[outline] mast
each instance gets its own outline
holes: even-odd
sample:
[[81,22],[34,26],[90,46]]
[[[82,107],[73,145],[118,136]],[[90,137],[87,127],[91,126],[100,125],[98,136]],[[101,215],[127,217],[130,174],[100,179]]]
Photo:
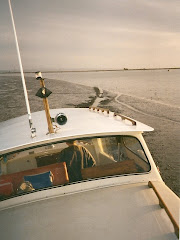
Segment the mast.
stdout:
[[14,19],[11,5],[11,1],[9,0],[8,0],[9,4],[10,13],[13,27],[15,39],[16,46],[18,58],[20,69],[22,82],[23,86],[24,94],[26,105],[29,121],[29,125],[31,130],[31,137],[35,137],[36,135],[36,130],[37,129],[33,128],[33,124],[31,114],[30,107],[29,103],[27,90],[24,76],[23,68],[21,58],[19,47],[16,31]]
[[50,134],[53,133],[54,133],[54,127],[53,129],[52,119],[50,115],[50,113],[48,101],[47,97],[52,93],[50,90],[45,87],[44,78],[43,80],[42,75],[40,71],[39,71],[35,73],[36,79],[41,81],[40,82],[41,87],[36,94],[36,96],[41,97],[39,98],[43,98],[43,102],[46,115],[47,122],[48,126],[48,130]]

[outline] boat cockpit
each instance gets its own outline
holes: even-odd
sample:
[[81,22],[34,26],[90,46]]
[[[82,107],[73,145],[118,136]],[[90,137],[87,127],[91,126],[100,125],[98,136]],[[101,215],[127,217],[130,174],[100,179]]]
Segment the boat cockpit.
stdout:
[[[148,159],[139,140],[135,136],[120,135],[116,136],[96,137],[86,138],[64,141],[28,148],[0,156],[0,200],[4,200],[13,197],[45,189],[66,185],[81,181],[91,181],[94,179],[114,177],[119,175],[140,174],[149,172],[151,168]],[[73,173],[75,177],[72,177]]]

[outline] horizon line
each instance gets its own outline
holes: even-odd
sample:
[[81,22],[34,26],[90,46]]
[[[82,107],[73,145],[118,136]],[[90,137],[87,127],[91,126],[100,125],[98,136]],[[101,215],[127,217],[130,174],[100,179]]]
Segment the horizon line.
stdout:
[[[169,70],[180,69],[180,67],[159,67],[157,68],[129,68],[113,69],[76,69],[78,70],[73,69],[55,70],[41,70],[45,73],[58,72],[93,72],[110,71],[125,71],[142,70]],[[18,70],[0,70],[0,73],[20,73],[20,71]],[[36,71],[30,70],[24,70],[24,73],[33,73]]]

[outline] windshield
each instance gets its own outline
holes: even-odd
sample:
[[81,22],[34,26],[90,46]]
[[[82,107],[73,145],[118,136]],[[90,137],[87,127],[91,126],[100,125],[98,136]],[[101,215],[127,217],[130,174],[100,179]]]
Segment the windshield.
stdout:
[[109,137],[100,137],[74,140],[43,146],[21,151],[7,155],[4,155],[0,160],[0,198],[1,200],[21,194],[37,191],[40,189],[52,188],[54,186],[60,186],[76,182],[92,179],[109,177],[122,175],[142,173],[150,171],[150,165],[139,141],[139,140],[131,136],[113,136]]

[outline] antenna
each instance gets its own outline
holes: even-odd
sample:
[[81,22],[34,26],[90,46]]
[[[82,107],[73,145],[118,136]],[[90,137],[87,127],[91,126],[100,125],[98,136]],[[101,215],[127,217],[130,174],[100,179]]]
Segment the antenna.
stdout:
[[9,6],[12,22],[14,33],[16,45],[17,52],[19,63],[21,75],[23,87],[25,99],[27,111],[28,112],[29,124],[31,131],[31,137],[35,137],[36,135],[36,130],[37,129],[33,128],[33,124],[31,116],[30,107],[28,97],[26,85],[24,76],[22,63],[21,58],[18,42],[16,31],[15,24],[13,16],[13,14],[10,0],[8,0],[9,4]]

